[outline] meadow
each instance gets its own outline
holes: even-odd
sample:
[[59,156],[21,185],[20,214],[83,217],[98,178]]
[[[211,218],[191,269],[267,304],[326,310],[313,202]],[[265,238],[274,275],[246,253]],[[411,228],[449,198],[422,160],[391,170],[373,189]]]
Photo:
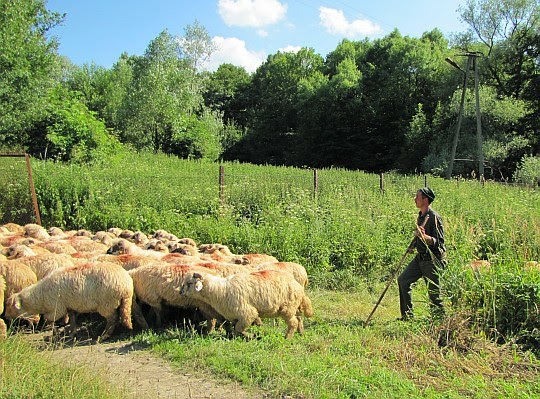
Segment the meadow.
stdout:
[[[31,161],[43,225],[73,229],[86,228],[94,231],[117,227],[151,233],[160,228],[201,243],[218,242],[228,245],[234,253],[265,252],[284,260],[303,263],[311,277],[308,292],[314,304],[315,316],[305,321],[306,333],[289,341],[283,339],[284,323],[265,322],[262,327],[253,327],[260,339],[250,341],[226,339],[220,332],[205,337],[182,325],[137,334],[134,338],[183,368],[208,369],[220,376],[262,388],[276,397],[315,398],[405,397],[410,398],[540,398],[538,380],[540,344],[540,269],[525,266],[528,261],[540,261],[540,193],[537,189],[459,179],[449,181],[432,176],[384,174],[384,191],[378,175],[332,168],[317,171],[316,191],[313,170],[232,163],[223,164],[223,184],[220,188],[219,165],[152,154],[121,154],[97,164],[83,166]],[[410,241],[417,214],[413,199],[416,189],[427,183],[438,195],[432,207],[443,215],[449,263],[443,274],[441,287],[448,315],[442,322],[430,319],[424,283],[417,284],[412,298],[418,308],[416,320],[410,323],[395,322],[399,312],[396,284],[391,287],[369,326],[365,321]],[[478,258],[490,261],[490,269],[475,271],[467,265]],[[7,344],[1,344],[4,357]]]

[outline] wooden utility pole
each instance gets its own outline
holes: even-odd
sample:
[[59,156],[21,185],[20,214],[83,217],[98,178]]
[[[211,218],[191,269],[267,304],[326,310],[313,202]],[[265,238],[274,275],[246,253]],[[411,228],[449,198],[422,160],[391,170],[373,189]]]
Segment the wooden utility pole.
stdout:
[[464,73],[464,80],[458,117],[457,125],[450,156],[449,165],[446,172],[446,179],[451,179],[456,153],[463,115],[464,104],[469,76],[471,68],[473,68],[475,75],[475,86],[476,108],[477,130],[477,137],[479,168],[479,179],[483,181],[484,175],[483,139],[482,133],[479,94],[479,77],[477,63],[477,58],[483,55],[482,53],[476,52],[468,52],[464,54],[459,54],[459,56],[467,56],[467,65],[465,71],[459,67],[459,65],[449,58],[446,58],[446,61]]

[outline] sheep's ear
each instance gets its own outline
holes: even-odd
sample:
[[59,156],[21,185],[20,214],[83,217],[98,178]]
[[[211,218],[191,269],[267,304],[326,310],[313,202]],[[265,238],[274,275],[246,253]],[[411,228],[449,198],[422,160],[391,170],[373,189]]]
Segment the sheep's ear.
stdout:
[[13,305],[16,310],[19,311],[21,310],[21,301],[19,297],[15,297],[17,298],[13,298]]
[[194,279],[202,279],[202,275],[199,273],[194,273],[193,276]]
[[201,291],[203,287],[203,285],[202,281],[198,280],[195,284],[195,291]]

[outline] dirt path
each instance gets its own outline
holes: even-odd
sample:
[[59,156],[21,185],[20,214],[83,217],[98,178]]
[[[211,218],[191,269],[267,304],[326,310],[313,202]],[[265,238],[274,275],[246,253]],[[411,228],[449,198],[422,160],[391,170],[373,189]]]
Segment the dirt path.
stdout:
[[97,343],[91,340],[81,341],[76,343],[50,345],[41,334],[33,334],[32,341],[42,347],[44,356],[50,356],[50,360],[77,367],[82,364],[95,368],[108,378],[113,385],[126,388],[133,393],[135,399],[234,399],[262,399],[270,396],[262,392],[251,392],[237,384],[218,381],[215,377],[187,372],[173,368],[168,362],[150,353],[128,339],[102,343]]

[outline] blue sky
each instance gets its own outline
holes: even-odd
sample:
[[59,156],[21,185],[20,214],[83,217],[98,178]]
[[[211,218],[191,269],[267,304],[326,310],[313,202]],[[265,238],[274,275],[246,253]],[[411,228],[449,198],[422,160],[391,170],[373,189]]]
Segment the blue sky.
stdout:
[[270,55],[280,51],[293,51],[301,47],[310,47],[324,57],[335,48],[342,39],[361,40],[365,38],[374,39],[383,37],[396,28],[404,35],[417,37],[434,28],[438,28],[446,35],[464,31],[467,27],[459,19],[458,6],[466,4],[464,0],[245,0],[47,0],[47,9],[67,14],[63,23],[51,32],[60,40],[59,53],[79,65],[92,62],[109,69],[124,51],[131,55],[142,55],[150,42],[166,29],[173,35],[183,36],[186,26],[198,22],[205,27],[217,46],[207,68],[214,71],[221,63],[227,62],[245,67],[251,73]]

